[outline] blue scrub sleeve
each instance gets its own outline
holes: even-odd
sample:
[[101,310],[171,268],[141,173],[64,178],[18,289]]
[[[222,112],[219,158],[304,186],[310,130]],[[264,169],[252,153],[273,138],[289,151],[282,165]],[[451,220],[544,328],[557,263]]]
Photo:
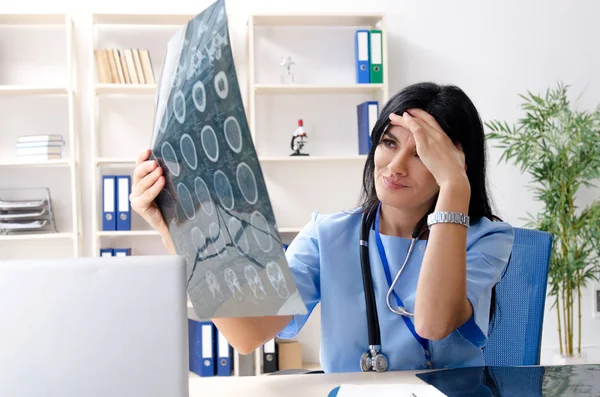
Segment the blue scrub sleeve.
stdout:
[[321,296],[320,291],[320,259],[318,237],[317,232],[318,222],[318,215],[315,211],[312,216],[310,221],[296,237],[289,246],[286,251],[286,256],[290,269],[298,290],[307,308],[307,314],[303,315],[295,315],[292,321],[277,336],[282,339],[290,339],[296,336],[302,328],[315,307],[320,301]]
[[466,276],[467,298],[471,304],[473,311],[471,318],[456,330],[464,338],[477,347],[483,347],[487,341],[492,288],[499,282],[509,260],[514,240],[514,229],[506,222],[493,222],[484,217],[472,239],[467,242],[466,269]]

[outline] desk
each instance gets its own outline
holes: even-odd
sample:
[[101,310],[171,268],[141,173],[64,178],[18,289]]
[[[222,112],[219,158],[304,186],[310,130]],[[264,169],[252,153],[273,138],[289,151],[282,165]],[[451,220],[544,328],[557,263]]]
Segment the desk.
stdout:
[[245,396],[274,397],[327,397],[331,390],[343,383],[361,384],[380,383],[426,384],[415,376],[419,371],[392,371],[384,373],[358,373],[324,374],[280,375],[269,375],[238,377],[223,377],[201,378],[193,374],[190,375],[190,382],[189,397],[213,396],[218,397],[241,397]]
[[476,367],[452,369],[441,371],[394,371],[383,373],[308,374],[298,375],[269,375],[245,377],[217,378],[201,378],[194,375],[190,378],[190,397],[196,397],[208,395],[217,397],[242,396],[279,397],[326,397],[333,388],[342,384],[371,384],[376,383],[431,384],[450,397],[490,397],[499,394],[508,397],[575,397],[600,396],[600,365],[591,365],[510,367]]

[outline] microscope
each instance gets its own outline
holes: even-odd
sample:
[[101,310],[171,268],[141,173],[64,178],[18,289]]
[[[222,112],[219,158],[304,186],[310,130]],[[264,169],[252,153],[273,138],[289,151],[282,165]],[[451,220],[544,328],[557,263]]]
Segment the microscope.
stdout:
[[309,154],[301,152],[307,142],[307,134],[303,126],[303,121],[301,118],[298,122],[298,126],[293,135],[291,142],[291,148],[294,152],[289,156],[308,156]]

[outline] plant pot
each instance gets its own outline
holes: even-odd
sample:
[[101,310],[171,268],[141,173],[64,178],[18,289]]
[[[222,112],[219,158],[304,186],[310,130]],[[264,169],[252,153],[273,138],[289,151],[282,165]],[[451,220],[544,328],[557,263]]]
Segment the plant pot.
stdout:
[[554,354],[553,363],[555,365],[570,365],[587,364],[587,356],[585,351],[582,351],[580,355],[576,353],[572,356],[562,355],[558,352]]

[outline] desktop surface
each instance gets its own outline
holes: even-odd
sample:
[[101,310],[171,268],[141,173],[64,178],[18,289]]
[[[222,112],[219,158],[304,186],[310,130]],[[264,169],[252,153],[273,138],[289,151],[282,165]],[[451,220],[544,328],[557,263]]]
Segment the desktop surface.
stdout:
[[344,384],[411,384],[418,385],[431,384],[449,397],[496,397],[579,397],[600,396],[600,365],[574,365],[576,366],[481,367],[441,370],[409,371],[391,371],[383,373],[350,373],[283,375],[272,376],[268,375],[241,377],[219,377],[203,378],[190,374],[190,397],[217,395],[221,397],[258,396],[265,397],[322,397],[335,396],[335,389]]
[[417,375],[417,377],[432,385],[450,397],[479,397],[502,396],[545,397],[577,397],[600,396],[600,365],[574,365],[570,366],[487,367],[475,367],[425,373]]
[[190,375],[190,397],[216,396],[223,397],[257,396],[264,397],[327,397],[332,390],[342,384],[380,384],[385,383],[392,384],[396,383],[411,384],[426,384],[415,375],[421,372],[411,371],[400,371],[394,372],[390,371],[385,373],[361,373],[309,374],[283,375],[268,375],[237,377],[218,377],[202,378],[195,375]]

